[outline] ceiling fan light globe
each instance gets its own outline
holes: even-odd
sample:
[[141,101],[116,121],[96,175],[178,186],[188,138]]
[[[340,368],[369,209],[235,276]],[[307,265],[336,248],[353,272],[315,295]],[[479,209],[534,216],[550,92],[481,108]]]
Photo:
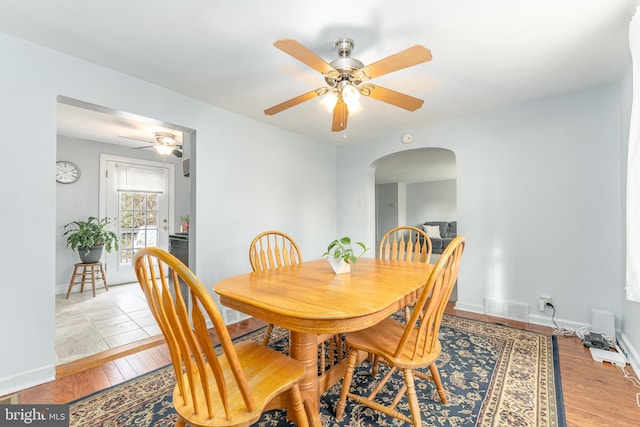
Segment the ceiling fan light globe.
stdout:
[[154,147],[157,152],[162,155],[168,155],[172,153],[174,149],[174,147],[167,145],[157,144],[159,145],[155,145]]
[[363,109],[362,105],[360,104],[359,100],[354,100],[356,101],[345,102],[346,105],[350,115],[352,115],[361,112]]
[[167,145],[174,145],[177,143],[175,135],[171,133],[167,132],[157,132],[156,131],[155,136],[156,141],[160,144]]
[[321,102],[321,104],[327,111],[328,112],[332,112],[338,100],[338,96],[337,95],[334,91],[329,91],[323,98]]
[[360,97],[360,93],[356,87],[350,84],[347,84],[342,90],[342,94],[344,101],[348,104],[354,102],[358,102],[358,101]]

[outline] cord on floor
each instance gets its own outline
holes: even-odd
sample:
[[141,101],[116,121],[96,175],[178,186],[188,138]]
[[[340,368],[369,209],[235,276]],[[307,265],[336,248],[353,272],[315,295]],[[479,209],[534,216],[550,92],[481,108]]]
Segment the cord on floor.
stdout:
[[556,310],[553,304],[547,301],[546,306],[550,307],[553,310],[552,315],[552,320],[555,327],[553,331],[554,335],[566,336],[570,336],[575,335],[580,339],[584,339],[585,335],[588,331],[587,327],[576,329],[570,328],[566,326],[560,326],[555,319]]
[[[555,327],[553,331],[554,335],[567,336],[576,335],[579,339],[584,339],[585,335],[589,331],[588,327],[577,329],[570,328],[566,326],[562,327],[556,322],[555,317],[556,310],[552,303],[548,302],[545,304],[552,309],[552,320]],[[631,376],[625,368],[626,367],[621,367],[624,377],[632,383],[636,388],[640,388],[640,381],[636,378]],[[612,347],[617,345],[615,338],[607,337],[607,341]],[[636,402],[638,407],[640,407],[640,392],[636,394]],[[619,349],[618,347],[618,352],[623,352]]]
[[[625,378],[631,382],[636,388],[640,388],[640,381],[636,378],[631,376],[627,370],[626,371],[625,367],[621,367],[621,369],[623,373]],[[636,395],[636,402],[638,407],[640,407],[640,393],[639,391]]]

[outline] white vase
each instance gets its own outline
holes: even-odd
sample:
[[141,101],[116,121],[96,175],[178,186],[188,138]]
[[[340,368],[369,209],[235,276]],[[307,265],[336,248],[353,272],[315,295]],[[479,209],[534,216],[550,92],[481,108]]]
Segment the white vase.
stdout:
[[350,264],[345,262],[344,259],[340,258],[327,258],[334,272],[337,274],[349,273],[350,271]]

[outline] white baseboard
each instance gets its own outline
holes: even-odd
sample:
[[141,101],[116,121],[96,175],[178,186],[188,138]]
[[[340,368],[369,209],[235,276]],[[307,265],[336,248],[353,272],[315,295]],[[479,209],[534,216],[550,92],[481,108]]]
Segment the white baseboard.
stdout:
[[499,317],[524,322],[529,322],[529,305],[515,302],[490,298],[484,298],[484,314],[491,316]]
[[637,349],[635,349],[626,336],[622,333],[618,333],[619,337],[618,343],[626,355],[627,359],[635,373],[636,373],[636,377],[640,375],[640,356]]
[[68,283],[66,284],[59,284],[55,286],[55,295],[64,295],[66,294],[68,290],[69,285]]
[[54,364],[6,377],[0,378],[0,396],[6,395],[51,381],[55,380],[56,368]]
[[468,304],[460,301],[456,301],[455,304],[454,308],[457,310],[465,311],[474,313],[483,314],[484,314],[484,306],[476,304]]
[[529,323],[537,325],[544,326],[552,328],[557,328],[559,327],[564,329],[578,331],[583,333],[587,332],[590,328],[590,324],[566,320],[567,319],[554,319],[557,324],[554,324],[553,320],[550,316],[531,314],[533,315],[529,315]]

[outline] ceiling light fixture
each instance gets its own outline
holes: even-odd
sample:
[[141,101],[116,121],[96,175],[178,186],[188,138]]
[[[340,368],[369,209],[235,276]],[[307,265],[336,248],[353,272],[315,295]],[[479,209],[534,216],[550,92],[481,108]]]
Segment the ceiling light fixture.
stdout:
[[176,147],[177,143],[175,135],[171,133],[167,132],[155,132],[155,138],[156,142],[154,145],[155,150],[160,154],[165,156],[172,154]]
[[349,115],[362,110],[359,100],[360,95],[367,96],[375,99],[409,111],[414,111],[423,106],[423,100],[369,83],[370,79],[413,66],[431,60],[430,50],[421,45],[417,45],[394,54],[366,66],[360,61],[350,56],[355,45],[352,39],[345,37],[334,40],[334,45],[339,57],[328,63],[316,54],[294,39],[280,39],[275,42],[274,46],[292,57],[300,61],[323,75],[327,86],[313,90],[280,103],[264,110],[266,115],[273,115],[316,97],[326,95],[321,103],[326,109],[333,108],[332,132],[340,132],[346,129]]
[[338,95],[336,90],[330,90],[332,91],[328,91],[326,95],[322,98],[321,105],[328,111],[326,112],[332,113],[334,108],[337,103],[338,99]]
[[337,83],[333,89],[328,91],[322,100],[321,103],[328,112],[332,113],[340,97],[347,106],[349,113],[352,114],[362,111],[362,107],[359,101],[360,97],[360,90],[352,83],[350,81],[342,80]]
[[160,143],[155,145],[154,146],[155,149],[159,154],[164,155],[168,155],[172,153],[174,149],[174,145],[167,145]]

